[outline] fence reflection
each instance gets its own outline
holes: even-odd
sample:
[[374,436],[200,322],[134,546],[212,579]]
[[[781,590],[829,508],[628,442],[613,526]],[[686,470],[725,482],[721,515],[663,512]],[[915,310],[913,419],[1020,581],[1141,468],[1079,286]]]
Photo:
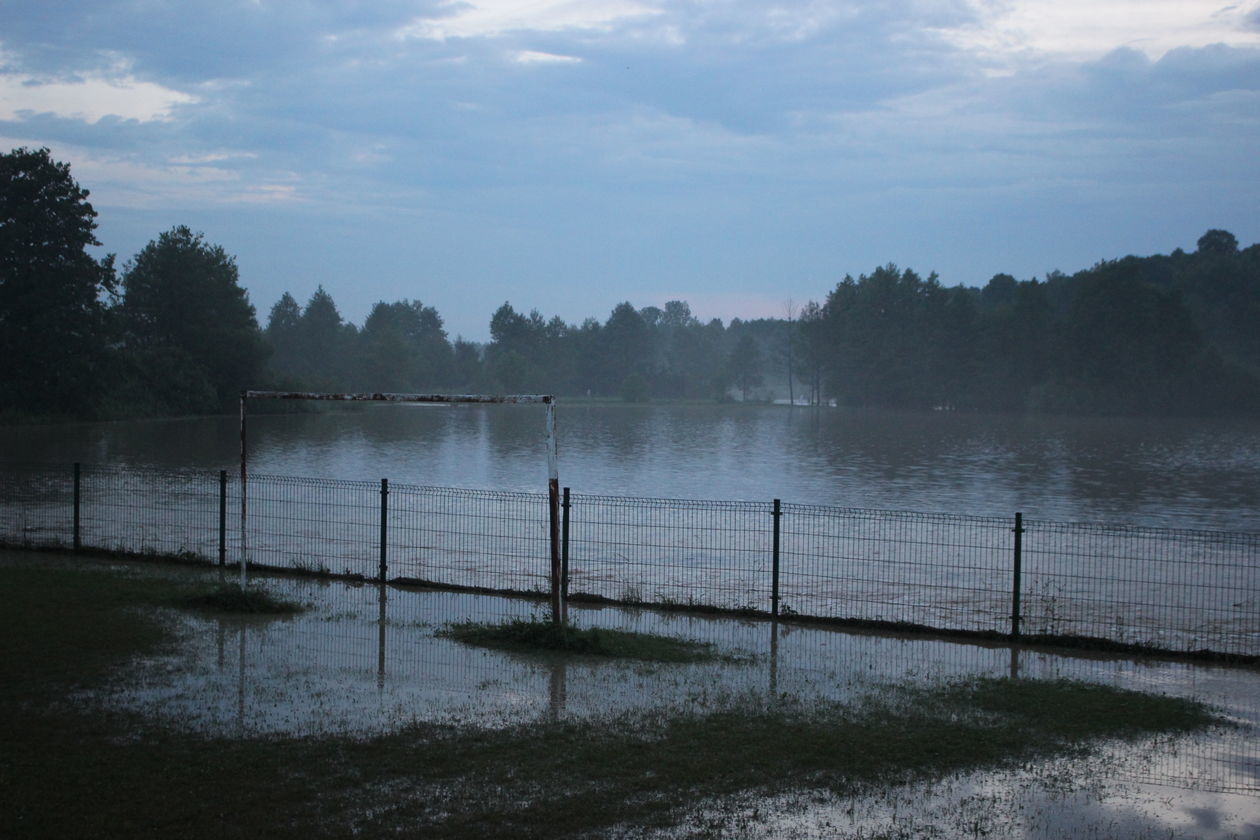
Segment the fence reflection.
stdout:
[[467,647],[436,634],[448,622],[528,617],[538,606],[527,599],[273,577],[266,584],[278,594],[315,605],[311,612],[289,620],[190,618],[179,672],[163,671],[160,679],[136,678],[116,699],[193,726],[241,734],[346,732],[368,734],[416,721],[467,723],[495,727],[525,722],[715,708],[735,698],[770,704],[785,696],[850,701],[894,691],[900,686],[928,686],[977,675],[1043,679],[1066,678],[1195,698],[1220,707],[1242,725],[1185,740],[1175,752],[1121,767],[1122,778],[1199,790],[1238,793],[1260,793],[1260,675],[1252,670],[1062,654],[1001,644],[979,645],[944,639],[906,638],[760,619],[737,620],[625,607],[573,607],[571,619],[582,626],[651,632],[715,645],[722,653],[742,656],[742,663],[667,665],[525,656]]

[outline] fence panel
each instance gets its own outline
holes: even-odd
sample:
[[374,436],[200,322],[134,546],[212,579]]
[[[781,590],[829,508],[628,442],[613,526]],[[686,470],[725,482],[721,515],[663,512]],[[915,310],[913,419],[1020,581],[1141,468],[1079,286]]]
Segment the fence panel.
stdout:
[[569,592],[599,596],[622,601],[698,605],[731,609],[770,610],[772,520],[769,503],[668,500],[571,494]]
[[1222,652],[1254,655],[1260,652],[1260,534],[1215,532],[1027,521],[1024,542],[1024,632],[1092,636],[1177,650],[1208,648]]
[[[376,577],[379,562],[380,488],[377,482],[368,482],[302,478],[262,474],[248,476],[247,542],[250,562],[310,571]],[[231,487],[229,521],[232,527],[239,527],[239,484],[238,480]]]
[[1012,522],[1002,519],[891,511],[879,511],[790,504],[782,507],[781,611],[823,617],[922,624],[944,629],[1008,632],[1010,625]]
[[219,475],[208,471],[178,471],[137,468],[85,466],[81,473],[81,540],[83,546],[130,553],[157,554],[217,562],[219,534]]
[[0,542],[10,545],[35,548],[71,547],[73,543],[74,490],[73,466],[68,464],[52,466],[45,464],[5,463],[0,472]]
[[547,494],[474,490],[390,484],[388,556],[389,576],[410,578],[448,585],[535,592],[549,592],[550,572],[548,499]]

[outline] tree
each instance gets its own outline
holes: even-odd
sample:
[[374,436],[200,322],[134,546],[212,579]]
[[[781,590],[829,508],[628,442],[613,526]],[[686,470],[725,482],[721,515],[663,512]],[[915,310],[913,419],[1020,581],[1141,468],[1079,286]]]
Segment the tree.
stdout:
[[158,410],[203,413],[233,406],[240,390],[257,382],[266,351],[246,290],[239,285],[239,273],[233,257],[220,246],[207,243],[202,233],[195,233],[185,226],[176,226],[148,243],[124,270],[122,310],[128,352],[145,378],[145,391],[159,399]]
[[824,307],[825,328],[831,344],[827,356],[830,390],[850,403],[899,408],[929,408],[942,402],[937,383],[940,344],[943,337],[942,322],[948,297],[934,273],[925,280],[911,270],[889,264],[855,280],[848,276],[829,294]]
[[546,331],[546,323],[540,313],[532,311],[528,317],[519,313],[506,301],[492,316],[490,327],[492,341],[487,349],[486,362],[491,374],[503,391],[521,392],[543,388],[544,374],[539,364]]
[[651,349],[649,327],[640,314],[629,302],[622,302],[613,309],[602,330],[602,345],[604,350],[602,392],[613,394],[637,393],[646,381],[645,374],[651,363]]
[[331,295],[320,285],[307,302],[299,321],[297,335],[300,363],[296,372],[303,383],[316,390],[336,390],[348,388],[352,343],[357,334],[353,326],[345,323]]
[[1104,413],[1176,413],[1191,383],[1203,349],[1202,339],[1178,293],[1163,292],[1143,282],[1138,265],[1129,260],[1100,265],[1081,278],[1077,287],[1067,327],[1067,347],[1063,364],[1069,389],[1067,408]]
[[273,373],[284,379],[295,377],[301,365],[299,338],[302,310],[291,294],[286,291],[271,309],[264,335],[270,349],[269,365]]
[[1205,254],[1232,255],[1238,252],[1238,241],[1232,233],[1219,229],[1210,229],[1197,241],[1198,253]]
[[794,389],[794,366],[793,350],[795,305],[790,297],[785,304],[786,323],[785,336],[785,365],[788,390],[788,404],[794,406],[796,403]]
[[745,334],[739,338],[727,359],[727,371],[729,378],[741,391],[741,400],[747,401],[750,389],[762,382],[762,355],[759,345],[751,335]]
[[359,334],[362,364],[360,375],[364,386],[372,390],[416,391],[448,382],[453,360],[452,351],[440,316],[434,307],[425,306],[419,301],[403,301],[392,303],[378,302],[373,308]]
[[467,341],[461,337],[457,337],[453,344],[453,383],[460,390],[467,392],[478,392],[486,389],[484,381],[485,376],[482,355],[482,348],[473,342]]
[[980,293],[980,304],[984,309],[989,311],[1012,305],[1016,296],[1018,283],[1012,275],[1004,273],[994,275]]
[[106,312],[101,297],[115,291],[115,274],[112,254],[98,261],[88,254],[87,248],[101,245],[94,235],[97,214],[88,201],[89,191],[80,187],[71,176],[69,164],[54,162],[48,149],[19,148],[0,156],[0,359],[0,407],[37,412],[91,413],[104,392],[109,359]]
[[704,328],[692,313],[686,301],[672,300],[666,303],[656,326],[657,357],[656,388],[661,395],[675,398],[709,396],[713,375],[704,353],[701,337]]
[[827,356],[828,340],[827,323],[824,319],[824,309],[815,301],[809,301],[802,308],[796,323],[799,336],[797,353],[795,357],[798,377],[807,384],[809,391],[809,404],[821,406],[823,397],[822,391],[823,371]]

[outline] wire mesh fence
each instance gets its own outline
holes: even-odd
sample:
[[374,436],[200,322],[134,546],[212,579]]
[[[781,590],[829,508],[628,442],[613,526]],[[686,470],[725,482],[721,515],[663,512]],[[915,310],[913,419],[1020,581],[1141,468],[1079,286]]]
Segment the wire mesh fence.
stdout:
[[547,494],[442,488],[390,484],[389,489],[386,553],[389,575],[448,586],[546,593],[550,584],[549,508]]
[[[968,516],[752,502],[664,500],[566,493],[563,549],[571,598],[926,627],[947,631],[1086,637],[1167,650],[1260,656],[1260,534],[1141,528]],[[7,464],[0,467],[0,542],[10,545],[96,549],[235,564],[247,548],[249,563],[320,573],[401,579],[442,587],[543,593],[551,581],[548,495],[261,475],[250,476],[243,546],[240,481],[224,472]]]
[[771,524],[768,505],[745,502],[707,502],[584,495],[572,495],[568,546],[570,596],[590,596],[634,603],[701,606],[741,610],[768,610],[771,593]]
[[80,474],[79,530],[70,536],[69,544],[133,553],[173,556],[208,561],[218,557],[220,526],[220,474],[203,471],[181,471],[83,466]]
[[787,504],[783,509],[782,602],[784,612],[981,631],[1005,632],[1010,626],[1011,600],[1011,522],[1003,519],[891,511],[877,511]]
[[1105,525],[1025,521],[1022,619],[1027,632],[1057,635],[1093,635],[1113,640],[1177,650],[1204,648],[1255,655],[1260,651],[1260,534],[1141,528]]
[[[376,576],[379,553],[379,486],[371,482],[313,479],[271,475],[249,476],[246,531],[249,562],[313,572],[370,576]],[[236,519],[237,542],[229,551],[229,559],[240,560],[240,482],[233,476],[229,492],[230,517]]]
[[0,537],[6,544],[37,548],[71,547],[74,533],[75,483],[74,468],[68,464],[63,468],[51,468],[43,464],[7,463],[0,472]]

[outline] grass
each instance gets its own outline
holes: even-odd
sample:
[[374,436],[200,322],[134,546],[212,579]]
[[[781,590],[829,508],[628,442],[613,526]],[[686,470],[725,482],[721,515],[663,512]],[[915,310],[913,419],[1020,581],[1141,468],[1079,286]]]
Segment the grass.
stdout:
[[571,625],[559,625],[547,619],[519,619],[498,623],[468,622],[453,623],[438,631],[437,635],[475,646],[527,653],[559,653],[611,658],[673,663],[716,661],[731,661],[731,657],[719,653],[713,645],[676,639],[657,635],[600,628],[578,628]]
[[74,690],[102,682],[132,657],[168,648],[172,641],[154,609],[188,593],[177,584],[98,569],[5,568],[0,566],[0,591],[6,595],[0,626],[0,835],[31,838],[177,836],[191,838],[313,838],[399,834],[439,838],[612,836],[678,824],[695,805],[757,795],[821,789],[843,797],[867,788],[1062,755],[1104,738],[1141,738],[1157,733],[1193,731],[1217,722],[1210,711],[1198,703],[1079,683],[976,679],[939,688],[907,690],[862,704],[806,703],[780,696],[697,707],[684,714],[648,713],[583,722],[528,723],[496,731],[424,724],[369,739],[295,736],[251,739],[194,735],[94,705]]
[[179,603],[184,606],[222,612],[241,614],[290,615],[303,612],[306,608],[299,604],[278,598],[265,590],[257,586],[242,587],[238,584],[224,584],[206,592],[196,592],[179,599]]

